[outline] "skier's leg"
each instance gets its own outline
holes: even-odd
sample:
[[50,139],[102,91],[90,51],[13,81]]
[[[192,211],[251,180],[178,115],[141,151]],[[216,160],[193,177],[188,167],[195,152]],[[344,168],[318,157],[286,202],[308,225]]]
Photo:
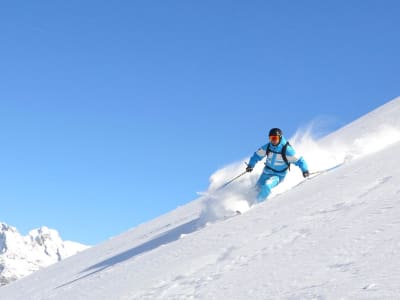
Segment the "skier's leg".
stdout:
[[[265,186],[266,182],[269,178],[272,175],[266,174],[263,172],[258,180],[256,184],[256,188],[257,194],[258,194],[256,198],[257,202],[261,202],[262,200],[259,199],[263,198],[267,198],[265,197],[268,196],[268,191],[265,190]],[[261,196],[262,194],[263,196]],[[263,195],[267,195],[265,196]]]
[[[279,184],[280,180],[279,176],[274,175],[270,175],[262,174],[267,176],[263,177],[265,178],[261,178],[264,176],[261,176],[257,184],[259,191],[257,198],[257,202],[261,202],[265,200],[270,194],[271,193],[271,189]],[[261,179],[265,179],[262,182]]]

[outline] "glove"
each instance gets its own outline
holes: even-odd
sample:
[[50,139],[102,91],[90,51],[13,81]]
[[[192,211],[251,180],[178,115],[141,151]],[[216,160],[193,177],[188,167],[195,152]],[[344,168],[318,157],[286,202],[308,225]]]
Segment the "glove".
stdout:
[[246,168],[246,172],[252,172],[253,169],[254,168],[248,165]]
[[310,173],[309,175],[309,171],[304,171],[303,174],[304,179],[305,178],[309,177]]

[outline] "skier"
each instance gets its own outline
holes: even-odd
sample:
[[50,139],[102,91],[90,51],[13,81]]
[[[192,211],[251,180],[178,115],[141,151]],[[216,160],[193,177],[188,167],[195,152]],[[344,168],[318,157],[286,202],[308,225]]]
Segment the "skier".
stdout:
[[262,202],[268,197],[271,192],[272,187],[273,188],[283,181],[290,167],[290,163],[293,163],[301,169],[304,178],[309,177],[308,165],[302,157],[297,157],[294,149],[283,136],[281,129],[277,128],[272,128],[269,133],[269,142],[258,149],[250,159],[246,169],[247,172],[251,172],[256,164],[265,157],[267,157],[263,172],[257,182],[256,187],[258,192],[257,199],[258,202]]

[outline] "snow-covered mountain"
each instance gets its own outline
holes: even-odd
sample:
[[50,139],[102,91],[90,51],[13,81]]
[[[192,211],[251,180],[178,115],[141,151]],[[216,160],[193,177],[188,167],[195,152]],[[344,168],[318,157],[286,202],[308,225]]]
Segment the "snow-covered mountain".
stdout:
[[[341,164],[339,167],[303,182],[300,171],[294,167],[285,181],[266,202],[247,208],[253,196],[250,191],[260,172],[261,163],[251,174],[247,174],[223,190],[217,191],[218,186],[244,171],[243,161],[232,164],[212,175],[209,189],[196,200],[171,212],[60,262],[1,288],[0,299],[47,299],[121,300],[126,299],[244,299],[400,299],[400,161],[397,155],[400,151],[400,97],[318,141],[313,140],[308,133],[290,137],[291,144],[304,155],[310,166],[310,172]],[[223,218],[237,208],[247,211],[241,215],[226,219]]]
[[33,230],[31,230],[27,236],[22,236],[15,227],[10,226],[4,223],[0,223],[0,285],[4,285],[23,277],[77,253],[89,247],[78,243],[67,241],[63,241],[60,237],[57,231],[44,227]]

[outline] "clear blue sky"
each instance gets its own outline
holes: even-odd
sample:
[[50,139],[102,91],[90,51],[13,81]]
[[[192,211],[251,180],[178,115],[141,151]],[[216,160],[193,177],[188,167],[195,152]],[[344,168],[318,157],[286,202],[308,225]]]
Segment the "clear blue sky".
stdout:
[[2,1],[0,8],[0,220],[15,226],[24,234],[30,229],[43,225],[59,230],[63,238],[90,244],[95,244],[196,198],[196,192],[207,189],[209,176],[219,168],[252,154],[265,140],[270,127],[279,126],[289,135],[316,118],[330,120],[327,130],[333,130],[357,118],[400,94],[400,1],[394,1],[71,1],[53,1]]

